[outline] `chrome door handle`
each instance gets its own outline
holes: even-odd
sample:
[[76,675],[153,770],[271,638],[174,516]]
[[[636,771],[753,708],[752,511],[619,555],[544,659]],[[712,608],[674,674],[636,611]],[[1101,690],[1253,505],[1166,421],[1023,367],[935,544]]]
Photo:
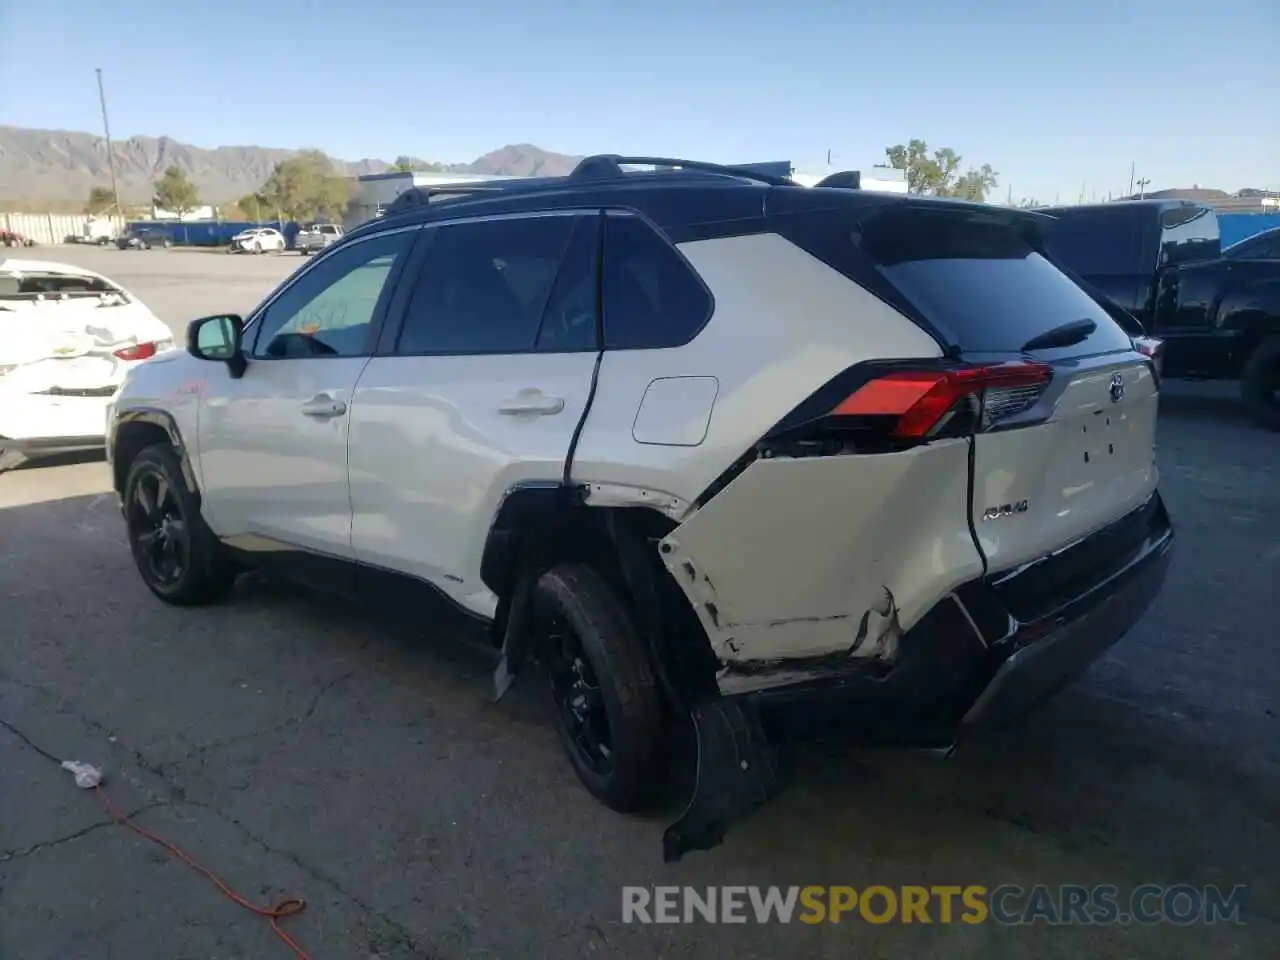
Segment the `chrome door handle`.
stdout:
[[547,396],[538,391],[522,391],[520,394],[503,402],[499,409],[500,413],[506,415],[552,415],[560,413],[564,409],[565,403],[564,398]]
[[347,407],[346,403],[328,395],[322,394],[303,404],[302,413],[306,416],[318,419],[327,419],[345,414]]

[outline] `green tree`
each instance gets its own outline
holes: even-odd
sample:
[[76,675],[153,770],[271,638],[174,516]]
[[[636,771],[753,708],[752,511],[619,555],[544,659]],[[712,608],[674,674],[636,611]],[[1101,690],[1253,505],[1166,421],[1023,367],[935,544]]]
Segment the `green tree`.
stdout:
[[413,172],[419,166],[415,159],[408,156],[402,155],[397,157],[391,168],[391,172]]
[[199,198],[197,189],[187,178],[185,173],[176,166],[170,166],[155,184],[154,205],[162,210],[174,213],[180,217],[199,206]]
[[301,222],[324,218],[339,219],[345,211],[349,198],[348,179],[337,172],[332,160],[320,151],[308,150],[277,164],[256,196],[264,212]]
[[912,139],[908,143],[887,147],[885,152],[891,167],[905,171],[909,193],[939,196],[950,196],[980,201],[998,184],[997,173],[987,164],[960,174],[962,159],[952,148],[945,147],[930,152],[927,141]]
[[961,199],[977,202],[984,202],[987,195],[997,184],[997,174],[989,165],[984,164],[981,168],[971,169],[958,178],[954,185],[949,190],[949,195]]
[[84,212],[92,217],[111,212],[116,205],[112,191],[106,187],[97,186],[90,189]]

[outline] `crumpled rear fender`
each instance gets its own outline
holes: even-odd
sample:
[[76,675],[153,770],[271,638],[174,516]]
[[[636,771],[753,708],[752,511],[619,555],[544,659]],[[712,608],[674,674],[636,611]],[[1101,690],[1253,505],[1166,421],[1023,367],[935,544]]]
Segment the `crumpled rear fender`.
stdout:
[[957,586],[982,574],[983,564],[969,528],[969,440],[941,441],[902,452],[756,460],[659,543],[660,556],[698,615],[721,666],[717,683],[725,695],[809,680],[859,663],[891,665],[898,657],[898,640],[929,608]]

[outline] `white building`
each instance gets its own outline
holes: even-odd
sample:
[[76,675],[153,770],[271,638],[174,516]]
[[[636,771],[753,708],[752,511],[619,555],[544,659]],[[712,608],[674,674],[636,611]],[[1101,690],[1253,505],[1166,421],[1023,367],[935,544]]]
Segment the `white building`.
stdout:
[[453,185],[504,179],[510,179],[505,177],[473,174],[413,171],[363,175],[353,178],[350,193],[345,225],[348,229],[381,215],[384,209],[402,193],[411,188]]
[[[861,190],[906,194],[909,189],[904,171],[895,168],[880,166],[874,166],[866,170],[857,171],[859,186]],[[824,170],[792,171],[792,179],[804,186],[813,186],[826,177],[839,171],[832,166]]]

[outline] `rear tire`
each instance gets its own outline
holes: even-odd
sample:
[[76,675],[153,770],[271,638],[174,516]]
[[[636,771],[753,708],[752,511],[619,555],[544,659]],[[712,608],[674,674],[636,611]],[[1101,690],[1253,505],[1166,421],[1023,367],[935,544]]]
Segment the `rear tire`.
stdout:
[[543,574],[534,589],[533,620],[541,646],[538,653],[547,669],[561,742],[578,777],[590,793],[607,806],[622,813],[640,809],[658,793],[662,783],[663,710],[661,698],[646,651],[627,608],[610,585],[594,568],[582,563],[566,563]]
[[1242,398],[1250,415],[1259,425],[1272,430],[1280,430],[1280,336],[1273,336],[1264,340],[1256,347],[1245,366],[1242,384]]
[[198,497],[186,484],[180,459],[169,444],[154,444],[143,449],[130,464],[123,493],[126,528],[132,555],[145,584],[159,599],[177,606],[205,605],[224,599],[230,591],[238,571],[200,515]]

